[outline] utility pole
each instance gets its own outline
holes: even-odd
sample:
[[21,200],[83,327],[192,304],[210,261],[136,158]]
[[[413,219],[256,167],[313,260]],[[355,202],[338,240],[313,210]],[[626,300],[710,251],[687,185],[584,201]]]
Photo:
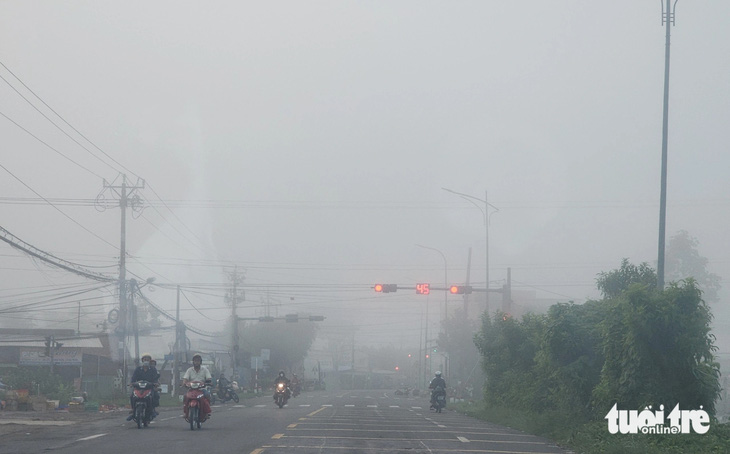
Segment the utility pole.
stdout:
[[503,286],[502,293],[502,312],[509,314],[511,314],[511,309],[512,311],[511,305],[512,301],[511,294],[511,268],[507,268],[507,283]]
[[[472,249],[473,248],[469,247],[466,274],[466,278],[465,285],[468,286],[470,285],[470,275],[471,263]],[[464,307],[465,320],[469,320],[468,319],[469,294],[465,293],[463,297],[464,304],[463,309]]]
[[238,286],[246,279],[243,275],[238,273],[236,265],[232,274],[228,274],[232,284],[232,289],[226,296],[227,302],[231,305],[232,341],[232,350],[234,377],[238,377],[239,357],[239,340],[237,308],[238,301],[245,301],[245,293],[241,292],[241,296],[239,293]]
[[137,282],[134,278],[129,281],[130,292],[129,297],[129,301],[131,309],[132,320],[134,336],[135,344],[135,356],[134,360],[135,366],[139,366],[139,354],[140,356],[139,347],[139,335],[138,316],[137,307],[134,300],[134,296],[137,288]]
[[140,203],[140,199],[137,195],[133,195],[136,190],[144,188],[144,180],[138,178],[137,183],[131,186],[127,183],[127,178],[125,174],[122,174],[122,185],[109,184],[105,179],[103,180],[104,190],[109,189],[115,193],[119,198],[119,206],[121,209],[121,230],[120,253],[119,290],[119,324],[118,331],[122,344],[122,363],[123,383],[127,383],[128,370],[127,363],[127,352],[126,341],[128,334],[128,320],[129,318],[127,300],[126,261],[126,208],[131,205],[134,210]]
[[180,361],[180,291],[181,293],[180,284],[177,287],[176,316],[176,321],[175,342],[173,350],[173,372],[172,395],[176,395],[179,379],[179,374],[178,369]]
[[80,327],[81,309],[81,303],[79,300],[78,305],[78,310],[77,329],[77,336],[80,335]]
[[675,25],[675,12],[677,0],[675,0],[674,5],[670,5],[670,0],[666,0],[666,10],[662,2],[662,25],[665,25],[665,63],[664,86],[663,112],[662,145],[661,176],[659,229],[658,248],[657,275],[657,287],[660,291],[664,289],[665,259],[665,235],[666,213],[667,161],[668,133],[669,86],[670,50],[670,25]]

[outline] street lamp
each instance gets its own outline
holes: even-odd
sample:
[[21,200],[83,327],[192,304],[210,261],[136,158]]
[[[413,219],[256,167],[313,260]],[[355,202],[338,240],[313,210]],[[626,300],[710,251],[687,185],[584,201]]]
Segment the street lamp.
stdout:
[[[485,272],[486,280],[485,289],[486,287],[486,312],[489,313],[490,306],[489,302],[489,232],[488,228],[489,224],[489,207],[493,208],[496,212],[500,210],[498,208],[488,203],[487,192],[485,189],[485,197],[483,200],[473,196],[442,187],[443,190],[458,195],[469,202],[480,210],[483,214],[485,230],[486,270]],[[484,208],[477,204],[475,200],[484,204]]]

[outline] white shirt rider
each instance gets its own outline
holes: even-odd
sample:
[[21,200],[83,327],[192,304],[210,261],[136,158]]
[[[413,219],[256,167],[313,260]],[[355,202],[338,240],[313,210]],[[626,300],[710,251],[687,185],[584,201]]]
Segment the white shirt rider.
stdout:
[[206,382],[206,380],[212,380],[212,376],[208,369],[204,366],[200,365],[199,369],[196,371],[195,367],[191,367],[184,373],[183,379],[186,383],[191,381],[195,381]]

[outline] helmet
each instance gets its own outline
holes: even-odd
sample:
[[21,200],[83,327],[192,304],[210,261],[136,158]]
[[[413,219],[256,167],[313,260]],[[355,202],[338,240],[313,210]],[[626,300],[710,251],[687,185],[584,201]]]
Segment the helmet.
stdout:
[[281,377],[285,376],[285,372],[282,370],[280,370],[278,374]]
[[436,371],[435,374],[436,377],[440,377],[442,375],[441,371]]
[[143,353],[140,359],[143,360],[147,357],[147,359],[148,357],[151,361],[152,357],[150,353]]
[[197,353],[193,355],[192,359],[193,361],[196,357],[200,358],[200,359],[202,363],[202,355],[199,353]]

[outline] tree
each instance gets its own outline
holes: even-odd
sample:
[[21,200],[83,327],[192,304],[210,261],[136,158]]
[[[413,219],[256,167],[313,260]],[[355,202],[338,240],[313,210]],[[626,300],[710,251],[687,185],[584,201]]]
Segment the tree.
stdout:
[[642,285],[634,284],[618,298],[609,302],[610,308],[602,324],[603,350],[605,359],[601,373],[601,379],[593,394],[596,413],[599,418],[616,402],[621,408],[642,409],[649,404],[657,407],[662,404],[671,409],[679,402],[685,408],[703,408],[711,414],[715,412],[715,401],[720,393],[719,374],[719,365],[715,360],[714,336],[710,332],[711,313],[696,284],[691,278],[679,283],[673,282],[661,293]]
[[703,299],[709,303],[714,303],[719,301],[718,293],[721,287],[720,282],[720,278],[718,275],[708,272],[707,267],[708,263],[708,259],[699,255],[698,248],[699,242],[695,237],[691,237],[687,231],[681,230],[669,240],[666,252],[666,257],[665,270],[668,281],[677,281],[692,277],[698,284],[703,293]]
[[466,316],[466,312],[461,308],[457,308],[446,321],[442,323],[444,327],[438,337],[438,350],[448,354],[449,366],[448,373],[449,385],[455,387],[460,384],[465,387],[470,386],[474,388],[480,388],[483,377],[479,366],[480,356],[473,337],[478,330],[478,324]]
[[628,258],[623,258],[619,269],[608,272],[601,272],[596,280],[598,291],[599,289],[605,299],[612,299],[617,297],[627,290],[633,284],[638,283],[643,284],[651,288],[656,288],[657,280],[656,272],[646,263],[642,263],[638,266],[629,263]]

